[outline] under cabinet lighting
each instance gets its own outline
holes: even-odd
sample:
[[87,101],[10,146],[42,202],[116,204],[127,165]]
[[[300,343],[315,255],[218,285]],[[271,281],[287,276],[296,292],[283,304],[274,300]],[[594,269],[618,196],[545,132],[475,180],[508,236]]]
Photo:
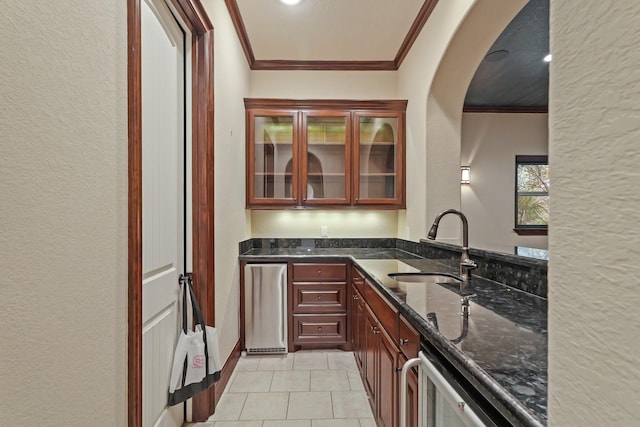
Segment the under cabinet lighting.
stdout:
[[302,0],[279,0],[283,3],[289,5],[293,5],[297,4]]
[[462,166],[461,169],[461,184],[469,184],[470,182],[470,167],[468,166]]

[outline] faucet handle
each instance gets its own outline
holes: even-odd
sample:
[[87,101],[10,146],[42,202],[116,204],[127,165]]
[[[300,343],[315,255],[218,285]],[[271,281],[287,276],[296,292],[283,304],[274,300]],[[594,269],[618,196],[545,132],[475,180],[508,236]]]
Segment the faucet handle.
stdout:
[[476,262],[468,258],[461,263],[461,266],[469,270],[472,270],[478,268],[478,266]]

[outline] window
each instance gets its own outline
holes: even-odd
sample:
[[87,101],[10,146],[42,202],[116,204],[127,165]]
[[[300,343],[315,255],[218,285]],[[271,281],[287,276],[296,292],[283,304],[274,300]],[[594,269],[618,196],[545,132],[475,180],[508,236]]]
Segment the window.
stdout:
[[547,235],[549,212],[549,189],[548,156],[516,156],[515,216],[515,232],[520,235]]

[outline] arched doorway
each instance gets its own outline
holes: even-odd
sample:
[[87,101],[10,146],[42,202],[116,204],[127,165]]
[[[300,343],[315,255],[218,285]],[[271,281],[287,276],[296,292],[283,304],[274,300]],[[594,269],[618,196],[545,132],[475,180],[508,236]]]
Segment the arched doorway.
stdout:
[[[513,18],[526,4],[528,0],[475,0],[469,6],[466,14],[449,42],[435,73],[427,96],[426,121],[426,220],[427,224],[441,211],[448,208],[460,208],[460,161],[461,129],[463,105],[467,89],[478,66],[491,45]],[[459,241],[459,223],[445,219],[441,224],[439,236],[444,240]]]

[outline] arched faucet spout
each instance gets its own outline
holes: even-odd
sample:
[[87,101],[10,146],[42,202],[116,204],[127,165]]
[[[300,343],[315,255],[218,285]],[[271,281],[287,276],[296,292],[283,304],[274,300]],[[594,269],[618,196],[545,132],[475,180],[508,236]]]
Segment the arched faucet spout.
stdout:
[[454,209],[448,209],[437,215],[427,235],[428,240],[435,240],[440,220],[447,214],[455,214],[462,220],[463,232],[462,252],[460,264],[460,275],[464,283],[468,282],[471,276],[471,271],[477,267],[477,263],[469,258],[468,247],[468,221],[465,215],[461,211]]

